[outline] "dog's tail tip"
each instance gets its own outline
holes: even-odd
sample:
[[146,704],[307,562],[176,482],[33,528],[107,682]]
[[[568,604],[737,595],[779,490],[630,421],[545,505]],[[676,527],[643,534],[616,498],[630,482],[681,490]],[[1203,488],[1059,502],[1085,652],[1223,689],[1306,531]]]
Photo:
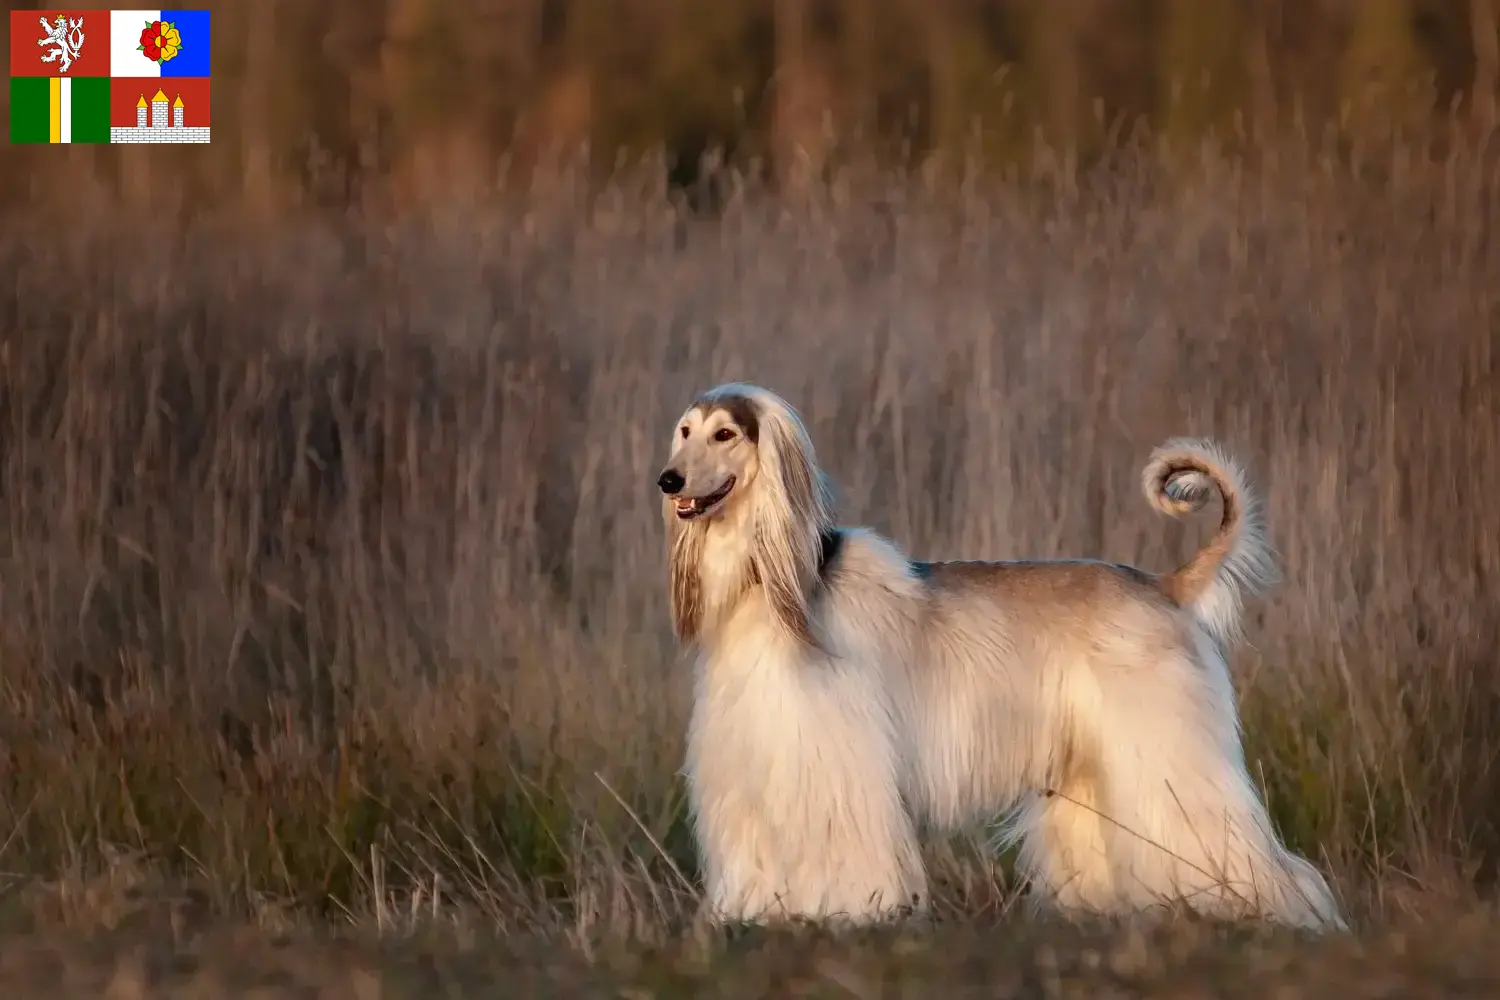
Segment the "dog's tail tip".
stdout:
[[1244,489],[1244,477],[1235,462],[1212,440],[1192,438],[1173,438],[1154,449],[1143,471],[1143,488],[1148,501],[1157,509],[1172,516],[1181,516],[1200,511],[1214,495],[1241,494]]
[[1214,633],[1226,638],[1237,627],[1242,597],[1269,587],[1276,579],[1273,554],[1269,546],[1261,504],[1242,466],[1214,441],[1195,438],[1173,438],[1154,450],[1143,471],[1142,484],[1149,503],[1160,512],[1177,517],[1201,511],[1215,492],[1223,505],[1220,526],[1213,539],[1181,567],[1162,578],[1162,588],[1178,605],[1193,610]]

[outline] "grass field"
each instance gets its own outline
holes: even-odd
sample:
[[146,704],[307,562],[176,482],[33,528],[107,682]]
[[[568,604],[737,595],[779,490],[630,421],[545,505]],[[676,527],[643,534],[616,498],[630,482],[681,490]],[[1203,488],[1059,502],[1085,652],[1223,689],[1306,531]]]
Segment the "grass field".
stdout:
[[[1292,141],[1252,165],[1206,153],[1187,167],[1135,146],[1088,174],[948,183],[857,169],[797,204],[723,174],[714,219],[690,213],[644,168],[592,192],[577,184],[402,217],[310,213],[268,222],[228,210],[170,218],[105,208],[82,215],[10,210],[1,238],[0,443],[0,910],[6,995],[93,996],[117,973],[113,996],[216,996],[270,974],[263,996],[431,996],[437,975],[478,996],[489,982],[541,996],[1054,996],[1289,995],[1487,995],[1496,924],[1486,913],[1500,855],[1500,543],[1499,266],[1493,153],[1488,140],[1459,140],[1438,157],[1414,146],[1334,151]],[[1162,932],[1037,926],[1010,913],[1017,891],[972,835],[930,845],[939,929],[852,940],[803,933],[714,944],[693,923],[697,880],[677,776],[689,678],[669,638],[655,478],[673,419],[695,391],[731,377],[771,385],[801,409],[839,489],[843,519],[887,531],[921,557],[1095,556],[1167,569],[1210,530],[1155,518],[1138,493],[1138,470],[1154,444],[1177,433],[1215,435],[1247,459],[1265,495],[1286,582],[1254,611],[1235,662],[1250,760],[1286,840],[1331,873],[1359,939],[1305,944],[1189,925]]]

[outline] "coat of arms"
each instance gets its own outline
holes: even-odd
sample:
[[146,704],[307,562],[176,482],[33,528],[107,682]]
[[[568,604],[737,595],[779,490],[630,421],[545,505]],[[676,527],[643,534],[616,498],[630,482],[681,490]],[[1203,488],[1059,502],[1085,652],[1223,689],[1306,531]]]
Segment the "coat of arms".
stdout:
[[46,63],[60,62],[59,71],[66,73],[79,55],[85,36],[83,30],[83,17],[72,20],[60,13],[51,25],[45,18],[39,18],[39,23],[47,35],[36,42],[41,47],[53,47],[52,51],[41,57],[41,62]]

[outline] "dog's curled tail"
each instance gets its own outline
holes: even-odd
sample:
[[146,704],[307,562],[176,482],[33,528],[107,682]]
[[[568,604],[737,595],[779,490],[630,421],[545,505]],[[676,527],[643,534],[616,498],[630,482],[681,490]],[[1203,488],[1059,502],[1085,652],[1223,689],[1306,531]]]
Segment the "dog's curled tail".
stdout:
[[1261,504],[1240,464],[1213,442],[1203,439],[1175,438],[1164,443],[1153,452],[1144,469],[1142,483],[1149,502],[1161,512],[1177,517],[1202,510],[1215,490],[1221,499],[1222,513],[1219,529],[1211,541],[1183,566],[1160,579],[1163,592],[1179,606],[1191,610],[1211,634],[1226,645],[1237,635],[1244,598],[1265,590],[1276,581],[1277,574]]

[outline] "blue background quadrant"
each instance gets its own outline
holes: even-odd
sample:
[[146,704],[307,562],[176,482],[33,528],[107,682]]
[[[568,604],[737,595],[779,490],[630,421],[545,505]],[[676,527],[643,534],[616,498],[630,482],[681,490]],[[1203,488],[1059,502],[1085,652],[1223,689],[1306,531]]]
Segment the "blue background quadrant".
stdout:
[[210,12],[206,10],[163,10],[161,12],[161,20],[176,23],[183,46],[176,58],[160,63],[162,77],[210,77],[211,57]]

